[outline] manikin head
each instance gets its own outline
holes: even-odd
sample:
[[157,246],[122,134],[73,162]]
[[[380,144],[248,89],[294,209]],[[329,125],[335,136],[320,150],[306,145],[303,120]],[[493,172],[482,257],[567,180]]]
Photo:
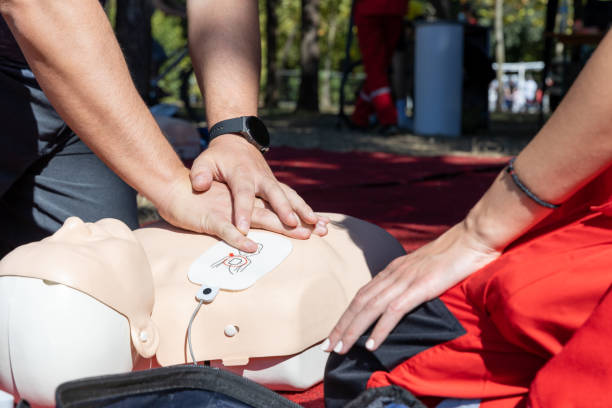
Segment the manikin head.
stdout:
[[131,231],[120,221],[107,219],[92,223],[84,223],[76,217],[70,217],[56,233],[46,239],[19,247],[0,260],[0,313],[7,315],[0,317],[0,387],[18,394],[36,404],[49,405],[53,403],[54,388],[60,383],[72,379],[95,375],[129,371],[132,367],[131,345],[143,358],[155,355],[159,339],[158,332],[150,317],[154,301],[154,288],[149,265],[143,249]]

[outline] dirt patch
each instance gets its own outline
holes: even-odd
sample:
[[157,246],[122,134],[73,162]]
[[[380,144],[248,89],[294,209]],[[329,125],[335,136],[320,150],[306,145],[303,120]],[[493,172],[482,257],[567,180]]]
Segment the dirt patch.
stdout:
[[453,154],[487,156],[516,155],[537,132],[540,127],[538,115],[494,115],[491,119],[489,129],[472,135],[467,135],[455,138],[445,137],[418,136],[407,132],[388,137],[382,136],[375,132],[357,131],[349,129],[341,123],[335,115],[325,114],[301,114],[295,115],[266,115],[264,119],[271,132],[272,146],[288,146],[296,148],[314,148],[333,151],[373,151],[418,156],[432,156]]

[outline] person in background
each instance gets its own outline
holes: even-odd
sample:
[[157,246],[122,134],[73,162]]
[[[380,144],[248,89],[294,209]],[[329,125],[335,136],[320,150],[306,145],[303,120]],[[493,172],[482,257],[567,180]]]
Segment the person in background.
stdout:
[[[257,2],[188,0],[189,40],[194,70],[206,101],[207,121],[217,136],[195,161],[191,170],[186,168],[166,140],[133,84],[125,61],[103,8],[98,0],[35,1],[31,0],[0,0],[0,193],[0,256],[23,243],[39,240],[59,228],[67,217],[74,215],[88,222],[107,217],[120,219],[132,228],[137,227],[135,190],[151,200],[165,220],[179,227],[218,236],[237,248],[250,252],[257,250],[256,244],[245,236],[251,226],[273,230],[298,238],[307,238],[311,232],[325,234],[327,220],[317,216],[295,191],[277,181],[261,153],[268,148],[267,131],[257,116],[260,67],[260,46]],[[254,208],[256,195],[266,201]]]
[[355,105],[355,109],[350,119],[352,125],[358,128],[367,128],[370,124],[370,115],[375,114],[382,134],[391,134],[397,132],[397,112],[395,102],[392,95],[389,79],[389,73],[392,57],[401,35],[403,18],[406,12],[408,0],[356,0],[354,7],[354,19],[356,27],[360,50],[366,75],[365,81],[360,91]]

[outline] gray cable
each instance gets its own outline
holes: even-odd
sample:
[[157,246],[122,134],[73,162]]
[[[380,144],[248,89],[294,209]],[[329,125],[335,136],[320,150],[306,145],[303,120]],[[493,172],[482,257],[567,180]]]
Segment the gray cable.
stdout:
[[191,335],[191,330],[194,319],[201,307],[204,301],[200,300],[198,305],[196,307],[190,319],[188,327],[188,344],[189,350],[193,363],[194,366],[197,366],[197,362],[192,348]]

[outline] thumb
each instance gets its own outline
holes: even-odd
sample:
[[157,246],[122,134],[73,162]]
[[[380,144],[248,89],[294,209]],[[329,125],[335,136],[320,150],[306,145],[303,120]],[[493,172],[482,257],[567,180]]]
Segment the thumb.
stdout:
[[193,189],[196,191],[201,192],[207,191],[211,186],[213,179],[213,173],[207,160],[196,160],[193,165],[190,172],[190,177]]

